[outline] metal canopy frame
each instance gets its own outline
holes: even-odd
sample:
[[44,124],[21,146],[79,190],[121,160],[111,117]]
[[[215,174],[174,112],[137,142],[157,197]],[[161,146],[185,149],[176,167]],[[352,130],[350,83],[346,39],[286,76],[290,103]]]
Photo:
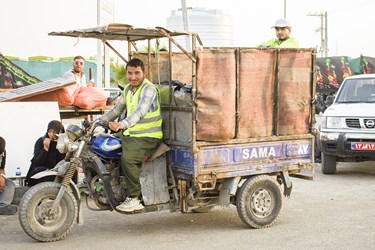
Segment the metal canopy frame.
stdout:
[[[131,58],[132,54],[132,46],[137,52],[138,50],[135,44],[136,41],[148,41],[148,59],[147,63],[149,71],[151,64],[151,39],[167,38],[169,42],[169,73],[170,77],[169,81],[170,95],[168,108],[170,117],[172,112],[176,108],[171,105],[173,91],[172,84],[172,71],[173,67],[172,60],[172,44],[179,48],[192,62],[192,97],[193,103],[195,103],[197,92],[196,66],[197,60],[196,58],[197,54],[196,48],[197,46],[197,41],[202,48],[203,44],[198,34],[194,32],[176,31],[171,31],[163,27],[147,28],[136,28],[128,24],[112,23],[105,26],[83,29],[79,29],[61,32],[51,32],[47,35],[54,36],[64,36],[82,38],[92,38],[100,40],[119,56],[126,64],[127,62],[126,58],[121,55],[108,41],[114,40],[119,41],[128,41],[128,58]],[[196,135],[196,107],[194,105],[191,110],[193,118],[192,121],[192,142],[191,146],[193,155],[197,152]],[[192,45],[191,52],[187,51],[173,38],[177,36],[191,36]],[[170,122],[170,126],[172,126],[172,119]],[[171,129],[169,133],[173,133]]]
[[[92,38],[100,40],[106,45],[115,53],[127,64],[127,60],[107,41],[113,40],[122,41],[127,41],[129,45],[128,48],[128,54],[130,54],[131,48],[130,44],[137,50],[138,50],[135,44],[136,41],[147,40],[149,41],[148,47],[150,55],[150,40],[162,38],[166,38],[176,46],[184,53],[194,62],[197,60],[177,42],[173,37],[185,35],[186,36],[191,36],[194,44],[196,44],[195,40],[197,40],[201,47],[203,44],[198,34],[194,32],[176,31],[171,31],[167,29],[162,27],[148,28],[135,28],[131,25],[127,24],[116,23],[112,23],[105,26],[93,27],[95,28],[79,29],[74,30],[59,32],[51,32],[47,35],[54,36],[64,36],[82,38]],[[195,47],[191,48],[194,54]]]
[[[141,40],[153,39],[166,37],[165,33],[166,34],[171,37],[185,35],[194,35],[199,37],[196,33],[192,32],[176,31],[171,31],[167,29],[162,27],[148,28],[135,28],[131,25],[128,24],[112,23],[105,26],[95,27],[96,28],[79,29],[61,32],[51,32],[47,34],[53,36],[68,36],[73,37],[92,38],[102,40],[116,40],[133,42]],[[198,39],[202,45],[200,38],[198,38]]]

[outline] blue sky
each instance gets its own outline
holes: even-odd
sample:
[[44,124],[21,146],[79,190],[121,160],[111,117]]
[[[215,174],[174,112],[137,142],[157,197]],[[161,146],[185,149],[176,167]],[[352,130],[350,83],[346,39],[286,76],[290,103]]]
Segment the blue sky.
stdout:
[[[97,41],[90,39],[79,39],[47,36],[50,31],[64,31],[79,28],[96,27],[96,0],[2,0],[2,12],[0,19],[2,35],[0,41],[0,52],[5,55],[23,57],[42,55],[57,57],[70,56],[80,54],[87,56],[95,56]],[[298,38],[302,47],[315,47],[320,45],[320,33],[316,31],[320,26],[320,18],[307,15],[311,13],[328,11],[328,30],[329,56],[342,55],[357,57],[361,54],[375,57],[375,36],[372,31],[375,18],[373,11],[375,7],[375,0],[286,0],[286,11],[287,17],[293,24],[292,35]],[[246,0],[228,1],[206,0],[186,0],[188,7],[205,7],[211,9],[220,9],[233,18],[235,37],[235,46],[242,46],[251,47],[274,36],[274,30],[270,28],[276,20],[284,15],[284,0],[272,0],[252,1]],[[115,11],[114,22],[125,23],[138,27],[145,27],[166,26],[166,18],[171,15],[171,11],[181,7],[181,0],[165,0],[161,1],[147,0],[130,1],[126,0],[114,0]]]

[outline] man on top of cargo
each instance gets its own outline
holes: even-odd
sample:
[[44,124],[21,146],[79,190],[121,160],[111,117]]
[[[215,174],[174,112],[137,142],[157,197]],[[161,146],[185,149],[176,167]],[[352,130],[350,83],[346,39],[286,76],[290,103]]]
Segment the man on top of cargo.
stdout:
[[72,63],[73,68],[64,73],[63,77],[66,78],[68,78],[74,80],[79,86],[92,87],[95,85],[95,84],[91,78],[90,81],[86,83],[86,77],[84,73],[84,67],[85,61],[84,57],[80,56],[76,56],[73,60],[73,65]]
[[124,172],[127,189],[127,197],[123,203],[115,208],[124,212],[132,212],[140,210],[144,208],[140,200],[141,191],[140,176],[142,163],[152,156],[161,143],[163,135],[160,102],[160,95],[158,89],[145,76],[145,67],[143,63],[140,59],[134,58],[127,63],[126,67],[127,79],[129,83],[125,88],[116,105],[99,119],[105,121],[113,121],[120,116],[126,110],[127,117],[117,122],[109,122],[110,129],[116,132],[121,130],[122,150],[121,164]]
[[257,47],[262,48],[298,48],[299,46],[297,39],[290,36],[291,32],[291,26],[290,22],[286,19],[280,19],[275,22],[275,25],[270,28],[275,28],[276,36],[276,38],[271,39],[258,45]]

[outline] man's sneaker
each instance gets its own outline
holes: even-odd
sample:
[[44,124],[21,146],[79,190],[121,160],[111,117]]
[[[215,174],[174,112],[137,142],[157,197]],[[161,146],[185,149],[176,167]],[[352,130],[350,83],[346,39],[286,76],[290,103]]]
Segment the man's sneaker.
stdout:
[[123,203],[116,207],[116,209],[125,212],[132,212],[140,210],[142,210],[144,207],[141,203],[139,199],[135,198],[133,198],[127,197]]
[[15,205],[9,204],[11,205],[0,204],[0,215],[13,215],[18,212],[18,207]]

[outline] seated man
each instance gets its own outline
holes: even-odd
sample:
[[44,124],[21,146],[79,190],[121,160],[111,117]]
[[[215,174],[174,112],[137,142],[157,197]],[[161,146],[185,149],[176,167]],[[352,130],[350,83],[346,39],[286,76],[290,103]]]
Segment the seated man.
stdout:
[[86,79],[86,77],[84,73],[84,69],[85,59],[81,56],[75,56],[73,60],[73,68],[70,70],[64,73],[63,77],[66,78],[68,78],[73,80],[79,85],[77,86],[92,87],[95,85],[92,78],[87,84]]
[[0,215],[11,215],[15,214],[18,210],[17,206],[11,204],[12,201],[14,196],[15,190],[15,185],[13,181],[5,177],[5,173],[6,153],[5,146],[6,144],[4,138],[0,137]]
[[291,25],[287,19],[280,19],[276,21],[275,25],[270,28],[275,28],[276,34],[276,38],[271,39],[258,45],[257,47],[262,48],[298,48],[299,46],[297,39],[290,36],[291,30]]
[[85,59],[81,56],[76,56],[73,60],[73,68],[70,70],[64,73],[63,77],[66,78],[71,79],[77,83],[77,85],[73,85],[73,87],[67,87],[70,88],[74,88],[79,91],[74,91],[74,96],[73,105],[83,108],[90,109],[101,106],[110,105],[114,101],[113,98],[107,96],[103,89],[99,88],[86,88],[89,87],[95,87],[95,84],[92,78],[89,82],[86,82],[86,77],[84,73],[84,69]]

